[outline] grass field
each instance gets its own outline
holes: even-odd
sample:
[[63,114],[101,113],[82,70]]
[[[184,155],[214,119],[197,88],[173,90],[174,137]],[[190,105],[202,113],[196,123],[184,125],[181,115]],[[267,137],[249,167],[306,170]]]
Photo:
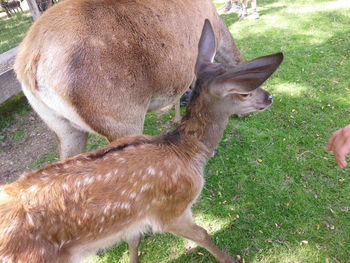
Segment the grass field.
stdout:
[[32,19],[29,11],[24,13],[20,13],[16,14],[10,18],[4,17],[0,17],[0,54],[18,45],[20,41],[24,38],[25,34],[32,23]]
[[[249,59],[280,51],[284,52],[285,61],[264,87],[275,96],[275,103],[268,111],[241,119],[232,117],[220,145],[219,155],[210,160],[205,173],[206,184],[202,194],[194,208],[196,222],[207,229],[218,246],[232,255],[240,254],[246,262],[255,263],[350,263],[350,168],[338,169],[332,155],[324,148],[333,131],[350,123],[350,0],[329,0],[260,0],[257,5],[261,18],[257,20],[248,19],[238,22],[236,14],[222,15],[243,53]],[[140,260],[144,263],[204,263],[215,262],[214,258],[206,251],[183,239],[167,234],[154,234],[143,237]],[[122,244],[86,261],[97,263],[128,262],[128,252],[126,244]],[[154,114],[148,114],[144,133],[155,134],[162,132],[171,115],[164,115],[160,121]],[[94,137],[90,149],[100,145],[100,139]],[[215,3],[220,10],[224,4],[224,0],[216,0]]]

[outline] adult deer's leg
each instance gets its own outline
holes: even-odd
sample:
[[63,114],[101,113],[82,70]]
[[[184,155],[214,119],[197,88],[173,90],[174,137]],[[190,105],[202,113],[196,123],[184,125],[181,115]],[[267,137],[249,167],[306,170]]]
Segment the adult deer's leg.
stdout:
[[75,127],[70,121],[59,115],[55,112],[29,91],[23,86],[23,90],[28,100],[33,108],[37,113],[54,133],[57,137],[60,143],[60,158],[63,159],[76,155],[85,151],[86,144],[87,140],[87,132],[81,130]]

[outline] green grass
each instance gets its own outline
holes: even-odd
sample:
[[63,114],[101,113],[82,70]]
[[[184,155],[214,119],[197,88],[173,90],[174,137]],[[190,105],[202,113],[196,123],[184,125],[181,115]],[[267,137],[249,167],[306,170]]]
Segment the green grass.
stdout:
[[[268,111],[242,119],[232,118],[220,145],[220,154],[210,161],[205,172],[206,184],[200,199],[194,207],[194,212],[197,222],[207,228],[218,246],[233,255],[240,254],[249,263],[326,263],[349,262],[350,256],[350,190],[349,168],[342,170],[337,167],[333,158],[324,147],[333,131],[350,123],[350,83],[349,79],[350,65],[350,5],[348,1],[304,0],[293,1],[283,0],[278,1],[264,0],[257,2],[261,18],[257,20],[246,19],[237,23],[237,15],[222,15],[247,59],[282,51],[286,57],[280,68],[264,87],[274,95],[275,103]],[[188,241],[166,234],[162,235],[150,235],[144,238],[141,249],[141,262],[166,262],[171,263],[216,262],[208,252],[199,248],[187,253]],[[128,262],[127,245],[122,245],[90,260],[97,263],[118,262]],[[148,115],[145,128],[146,133],[157,134],[159,125],[153,115]],[[224,4],[224,0],[214,1],[219,10]]]
[[43,164],[52,163],[59,160],[59,158],[58,154],[50,152],[47,152],[44,157],[39,158],[34,161],[30,162],[29,166],[31,170],[35,170],[40,168],[43,167]]
[[23,13],[18,13],[10,18],[4,17],[0,17],[0,54],[12,48],[17,46],[21,41],[24,38],[25,34],[32,23],[32,18],[29,12]]
[[12,140],[17,141],[21,141],[23,138],[26,132],[26,130],[24,129],[21,129],[14,131],[12,135]]
[[7,126],[15,119],[16,115],[20,115],[19,116],[27,114],[31,109],[26,99],[23,94],[24,93],[20,93],[20,94],[12,98],[0,105],[0,131]]

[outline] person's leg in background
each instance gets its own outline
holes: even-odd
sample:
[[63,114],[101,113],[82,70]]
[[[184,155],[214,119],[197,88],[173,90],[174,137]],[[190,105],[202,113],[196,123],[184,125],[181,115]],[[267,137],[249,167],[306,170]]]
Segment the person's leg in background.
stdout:
[[254,19],[258,19],[260,17],[258,12],[257,11],[257,0],[252,0],[251,4],[253,11],[252,18]]
[[[249,0],[243,0],[242,3],[242,10],[241,14],[239,18],[240,20],[243,19],[248,16],[247,7],[248,9],[248,4]],[[259,17],[259,15],[257,11],[257,0],[252,0],[251,4],[253,11],[253,13],[251,17],[254,19],[258,19]]]
[[239,4],[238,0],[226,0],[225,6],[223,11],[228,14],[235,13],[236,13],[240,12],[241,8],[240,4]]
[[248,5],[248,1],[250,0],[243,0],[242,3],[242,10],[240,15],[239,20],[243,19],[248,16],[247,9]]

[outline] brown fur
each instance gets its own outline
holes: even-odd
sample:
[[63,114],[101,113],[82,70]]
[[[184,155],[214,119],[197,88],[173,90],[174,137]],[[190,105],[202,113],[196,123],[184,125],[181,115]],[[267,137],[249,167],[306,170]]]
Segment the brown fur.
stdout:
[[[15,69],[18,78],[28,91],[50,108],[50,102],[39,96],[47,90],[52,90],[77,112],[82,119],[94,132],[106,136],[110,141],[125,135],[141,133],[146,112],[160,108],[177,100],[191,83],[194,77],[193,70],[197,52],[197,45],[204,19],[208,18],[213,25],[216,36],[217,50],[217,58],[220,62],[238,64],[244,61],[228,30],[218,15],[210,0],[169,0],[165,1],[141,0],[126,1],[122,0],[65,0],[51,8],[40,17],[31,28],[19,48]],[[60,129],[53,128],[61,142],[64,143],[65,137]],[[150,106],[150,102],[158,98],[166,99],[160,105]],[[38,72],[40,68],[41,79],[42,87],[38,87]],[[61,149],[64,158],[74,154]],[[68,123],[72,122],[69,116],[61,116]],[[59,109],[50,109],[59,115]],[[80,150],[71,150],[76,154]]]

